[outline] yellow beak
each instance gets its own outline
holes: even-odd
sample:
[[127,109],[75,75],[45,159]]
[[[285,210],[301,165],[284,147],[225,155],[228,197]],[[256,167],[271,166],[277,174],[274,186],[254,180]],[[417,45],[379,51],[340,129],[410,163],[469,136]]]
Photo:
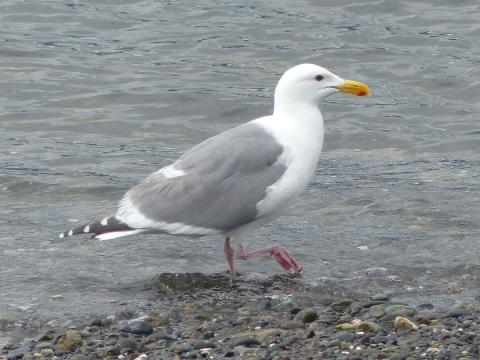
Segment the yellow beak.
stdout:
[[370,96],[371,94],[369,87],[365,84],[364,83],[350,80],[344,80],[343,84],[338,86],[334,86],[334,87],[342,92],[353,94],[359,96]]

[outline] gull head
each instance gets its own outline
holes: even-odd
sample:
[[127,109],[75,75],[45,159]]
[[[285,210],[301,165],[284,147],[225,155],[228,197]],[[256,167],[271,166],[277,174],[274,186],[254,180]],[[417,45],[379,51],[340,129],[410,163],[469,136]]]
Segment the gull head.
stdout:
[[370,90],[367,85],[361,82],[350,80],[346,80],[322,67],[312,64],[301,64],[287,70],[282,76],[275,90],[275,107],[280,103],[285,104],[311,104],[318,106],[321,100],[327,96],[338,92],[342,92],[361,96],[370,95]]

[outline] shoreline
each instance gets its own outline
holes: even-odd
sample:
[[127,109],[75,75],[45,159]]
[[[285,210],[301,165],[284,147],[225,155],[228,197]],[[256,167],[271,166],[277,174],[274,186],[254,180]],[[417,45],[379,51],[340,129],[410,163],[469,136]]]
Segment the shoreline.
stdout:
[[242,275],[233,281],[225,274],[162,274],[155,277],[144,290],[152,294],[152,301],[140,307],[124,309],[113,315],[92,318],[86,315],[84,320],[68,327],[42,325],[23,339],[12,339],[2,350],[0,359],[70,359],[75,360],[98,359],[221,359],[225,358],[246,359],[399,359],[415,358],[438,359],[476,359],[480,353],[480,314],[477,305],[460,300],[448,307],[439,307],[432,303],[408,304],[389,294],[372,294],[368,296],[350,293],[344,289],[305,285],[300,277],[284,275],[252,279]]

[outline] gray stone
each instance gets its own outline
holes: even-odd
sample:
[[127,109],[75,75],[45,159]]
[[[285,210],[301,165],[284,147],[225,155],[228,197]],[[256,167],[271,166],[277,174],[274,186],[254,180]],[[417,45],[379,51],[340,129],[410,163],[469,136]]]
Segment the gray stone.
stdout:
[[29,347],[21,347],[23,348],[14,349],[9,351],[7,355],[7,359],[9,360],[13,360],[22,359],[25,353],[29,352],[32,349]]
[[298,329],[302,328],[301,329],[305,328],[305,326],[303,323],[296,321],[287,321],[281,324],[281,326],[282,329],[291,330]]
[[196,342],[195,342],[193,346],[194,350],[198,350],[206,348],[215,348],[217,347],[215,343],[211,341],[200,340]]
[[353,302],[353,300],[349,299],[343,299],[339,301],[338,301],[330,306],[334,311],[339,312],[345,312],[350,306]]
[[337,334],[334,337],[340,341],[347,342],[352,342],[356,339],[356,335],[352,333],[348,332],[341,332]]
[[455,309],[447,312],[443,317],[443,318],[447,318],[451,317],[456,318],[471,314],[471,312],[465,309],[461,308],[457,309]]
[[241,346],[245,346],[249,347],[256,346],[260,345],[260,342],[256,339],[252,337],[245,337],[235,340],[234,345],[234,347]]
[[390,300],[391,296],[391,294],[383,293],[379,293],[374,295],[370,298],[372,301],[381,301],[385,302]]
[[124,349],[128,349],[134,351],[137,349],[137,345],[134,339],[130,338],[122,338],[118,341],[117,346],[117,347],[123,350]]
[[318,318],[318,315],[316,311],[312,308],[305,308],[296,314],[294,320],[299,322],[306,323],[310,323],[314,321]]
[[71,355],[68,359],[69,360],[90,360],[90,357],[87,356],[82,354],[73,354],[75,355]]
[[121,331],[134,334],[145,334],[149,335],[153,333],[153,328],[151,324],[144,320],[140,319],[129,320],[123,327],[122,325]]

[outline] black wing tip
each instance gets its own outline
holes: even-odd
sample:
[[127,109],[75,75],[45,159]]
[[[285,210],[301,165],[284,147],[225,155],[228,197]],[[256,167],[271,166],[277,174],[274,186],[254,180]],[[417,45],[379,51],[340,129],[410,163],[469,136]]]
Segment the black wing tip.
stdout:
[[93,234],[92,238],[100,234],[116,231],[127,230],[133,230],[122,222],[118,220],[115,216],[109,216],[111,217],[106,217],[100,220],[95,221],[84,224],[73,228],[68,231],[63,232],[59,234],[59,238],[64,238],[73,236],[81,234]]

